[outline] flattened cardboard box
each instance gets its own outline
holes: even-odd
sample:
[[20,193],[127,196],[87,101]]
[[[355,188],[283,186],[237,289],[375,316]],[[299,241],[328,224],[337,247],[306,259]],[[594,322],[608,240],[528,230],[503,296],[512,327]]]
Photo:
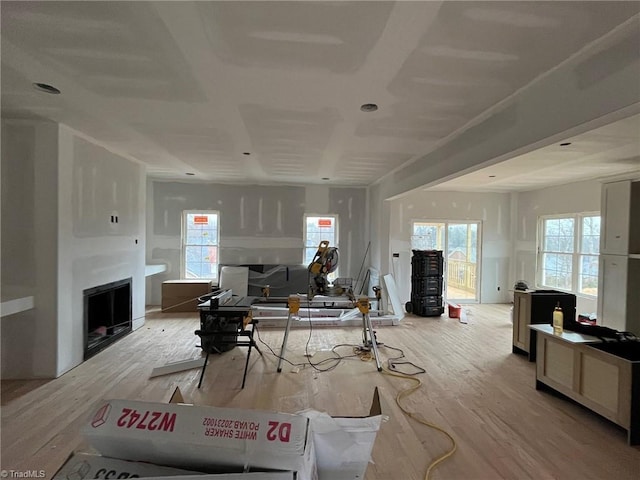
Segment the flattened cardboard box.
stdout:
[[93,454],[81,453],[73,453],[54,476],[52,480],[74,480],[104,478],[112,478],[116,479],[131,478],[162,477],[175,477],[179,475],[195,475],[202,476],[197,472],[154,465],[149,463],[133,462],[105,457]]
[[218,474],[207,474],[161,466],[140,462],[135,462],[105,457],[93,454],[79,453],[74,453],[54,476],[52,480],[73,480],[96,479],[100,478],[111,479],[144,478],[148,480],[158,479],[169,480],[295,480],[294,472],[262,472]]
[[296,480],[296,474],[293,472],[252,472],[248,473],[213,474],[195,475],[189,475],[173,477],[142,477],[148,480]]
[[127,400],[106,400],[97,407],[83,433],[91,445],[104,456],[127,460],[148,462],[175,467],[208,472],[223,471],[232,467],[294,471],[298,480],[317,480],[314,448],[309,419],[298,415],[252,410],[210,407],[171,403],[170,404]]
[[164,281],[162,284],[162,297],[161,308],[163,312],[196,312],[198,303],[197,298],[211,292],[212,288],[212,281],[193,279],[195,280],[176,280]]
[[173,477],[142,477],[148,480],[296,480],[296,474],[293,472],[251,472],[247,473],[210,474],[198,475],[188,475]]
[[382,414],[378,390],[376,386],[370,410],[368,415],[363,417],[331,417],[327,413],[310,410],[300,413],[310,418],[314,441],[314,447],[316,454],[318,476],[319,480],[360,480],[364,479],[377,433],[381,424]]

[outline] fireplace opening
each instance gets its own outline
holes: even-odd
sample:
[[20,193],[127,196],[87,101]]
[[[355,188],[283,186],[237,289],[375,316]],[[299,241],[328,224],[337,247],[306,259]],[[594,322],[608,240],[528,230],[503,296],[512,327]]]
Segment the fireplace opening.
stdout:
[[84,290],[84,333],[85,343],[84,360],[90,358],[120,338],[132,331],[132,299],[131,290],[132,278],[129,278]]

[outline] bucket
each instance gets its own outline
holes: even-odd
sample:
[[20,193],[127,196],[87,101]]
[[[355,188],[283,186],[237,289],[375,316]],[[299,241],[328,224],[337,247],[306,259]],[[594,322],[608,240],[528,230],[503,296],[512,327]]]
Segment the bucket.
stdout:
[[461,307],[460,305],[448,303],[448,314],[449,318],[460,318],[461,314]]

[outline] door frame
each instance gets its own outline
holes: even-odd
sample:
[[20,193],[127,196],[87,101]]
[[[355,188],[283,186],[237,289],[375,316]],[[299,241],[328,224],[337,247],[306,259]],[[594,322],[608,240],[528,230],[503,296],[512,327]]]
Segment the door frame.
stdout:
[[448,229],[450,224],[477,224],[477,247],[476,270],[476,284],[475,288],[476,294],[474,299],[451,299],[461,304],[470,304],[481,303],[482,255],[482,220],[476,220],[466,219],[462,220],[450,219],[427,219],[422,218],[411,220],[411,229],[409,242],[411,251],[413,248],[412,241],[414,234],[414,224],[419,223],[444,224],[443,247],[443,255],[445,259],[445,268],[443,294],[445,302],[449,300],[447,296],[448,254]]

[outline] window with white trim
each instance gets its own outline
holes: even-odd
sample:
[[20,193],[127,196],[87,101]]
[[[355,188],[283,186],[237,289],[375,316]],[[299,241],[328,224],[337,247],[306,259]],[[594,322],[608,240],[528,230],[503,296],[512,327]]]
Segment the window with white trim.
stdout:
[[182,238],[182,278],[189,279],[209,279],[216,280],[218,276],[219,238],[219,211],[183,211]]
[[[303,264],[308,265],[312,262],[321,241],[325,240],[329,242],[329,247],[338,247],[337,241],[338,241],[337,231],[338,227],[338,219],[337,215],[327,215],[305,214],[304,219],[304,241]],[[330,280],[337,276],[337,270],[328,276]]]
[[600,216],[592,213],[555,216],[544,216],[539,218],[538,261],[538,284],[543,287],[557,289],[583,295],[597,296],[600,234]]

